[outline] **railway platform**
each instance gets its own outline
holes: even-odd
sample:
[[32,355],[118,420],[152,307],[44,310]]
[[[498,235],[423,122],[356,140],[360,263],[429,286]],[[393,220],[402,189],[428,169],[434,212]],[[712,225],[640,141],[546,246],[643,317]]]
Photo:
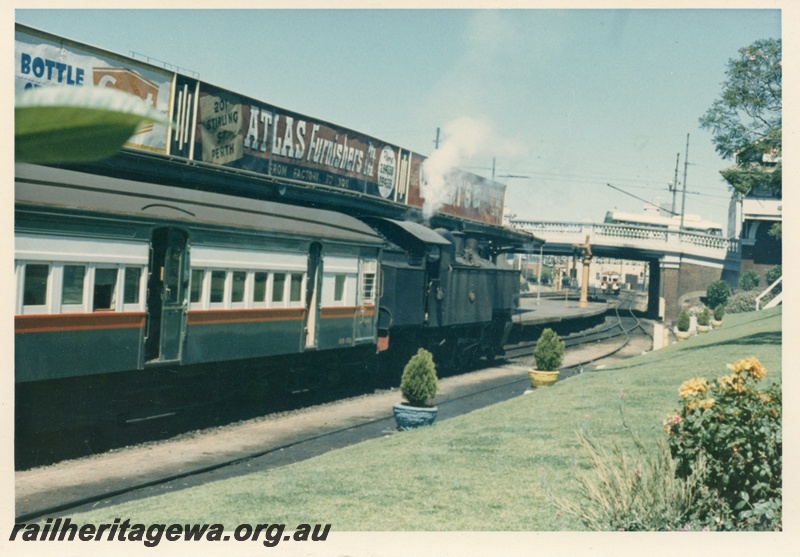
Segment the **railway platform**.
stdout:
[[596,299],[588,303],[588,307],[584,308],[579,307],[579,299],[574,292],[569,292],[570,296],[560,293],[548,293],[541,296],[527,294],[521,297],[519,307],[512,316],[512,328],[508,340],[509,344],[515,344],[535,338],[546,328],[552,329],[560,336],[564,336],[591,328],[600,324],[604,321],[607,311],[620,301],[616,298],[607,301]]
[[609,302],[589,302],[588,308],[579,308],[579,299],[550,295],[538,299],[534,296],[523,296],[520,300],[520,306],[513,318],[514,324],[524,326],[553,324],[565,321],[593,318],[604,315],[610,306]]

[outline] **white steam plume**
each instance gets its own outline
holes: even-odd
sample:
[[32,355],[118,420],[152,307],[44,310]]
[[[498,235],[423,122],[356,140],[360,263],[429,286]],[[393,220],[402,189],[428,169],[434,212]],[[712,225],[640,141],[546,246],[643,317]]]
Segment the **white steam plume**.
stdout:
[[440,146],[422,164],[421,194],[424,199],[423,216],[427,221],[443,205],[452,199],[454,184],[446,181],[445,177],[467,161],[484,152],[489,156],[518,156],[526,150],[517,142],[500,139],[493,134],[490,123],[486,120],[469,117],[461,117],[446,124],[442,130],[443,134]]

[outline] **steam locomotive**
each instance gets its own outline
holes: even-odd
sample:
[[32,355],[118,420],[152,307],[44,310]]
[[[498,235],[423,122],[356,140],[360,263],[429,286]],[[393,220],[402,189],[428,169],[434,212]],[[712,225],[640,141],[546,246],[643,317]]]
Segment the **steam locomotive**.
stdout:
[[17,434],[19,441],[67,426],[91,428],[100,423],[136,422],[176,411],[177,401],[205,401],[258,384],[289,392],[351,380],[371,385],[396,381],[405,359],[420,346],[431,350],[442,369],[465,369],[481,357],[492,358],[501,353],[518,300],[519,276],[501,257],[487,258],[481,241],[462,233],[431,229],[414,222],[375,217],[360,220],[342,213],[108,177],[57,168],[20,164],[16,165],[15,216],[15,266],[16,280],[15,355]]
[[284,393],[341,384],[396,385],[404,363],[420,346],[431,350],[441,370],[466,370],[478,360],[502,354],[519,296],[519,274],[506,263],[505,253],[538,248],[532,235],[502,227],[504,186],[457,169],[442,178],[448,189],[438,213],[427,223],[422,218],[425,200],[424,157],[357,132],[288,111],[140,62],[17,24],[15,88],[48,87],[47,74],[34,71],[36,60],[56,56],[85,78],[77,86],[113,86],[145,98],[170,124],[155,123],[138,131],[112,160],[49,166],[18,163],[15,167],[15,400],[17,449],[67,428],[91,430],[100,424],[133,424],[175,414],[186,406],[256,390]]

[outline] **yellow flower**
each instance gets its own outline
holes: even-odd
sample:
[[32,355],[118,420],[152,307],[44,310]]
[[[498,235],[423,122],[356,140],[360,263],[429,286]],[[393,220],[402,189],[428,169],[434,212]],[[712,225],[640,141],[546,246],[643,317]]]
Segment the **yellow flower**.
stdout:
[[757,380],[761,380],[765,376],[767,371],[756,357],[751,357],[736,361],[732,364],[727,364],[727,368],[733,371],[737,374],[741,374],[743,373]]
[[762,393],[758,395],[759,399],[766,404],[767,403],[771,402],[772,400],[770,396],[764,393]]
[[709,410],[713,405],[716,400],[712,398],[706,399],[695,399],[689,400],[686,404],[686,408],[689,410],[693,410],[699,407],[704,410]]
[[694,397],[706,391],[707,387],[707,382],[705,378],[694,378],[686,381],[681,384],[678,390],[679,396],[684,399]]
[[710,409],[713,405],[716,399],[710,398],[709,399],[705,399],[700,402],[700,407],[705,410],[706,410]]
[[717,383],[723,388],[728,390],[732,390],[738,393],[742,393],[744,390],[744,380],[740,375],[731,374],[718,378]]

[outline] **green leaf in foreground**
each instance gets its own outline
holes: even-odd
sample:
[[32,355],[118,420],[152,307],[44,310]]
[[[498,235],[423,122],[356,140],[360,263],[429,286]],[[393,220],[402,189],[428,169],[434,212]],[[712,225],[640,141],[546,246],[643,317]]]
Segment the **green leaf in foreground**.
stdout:
[[114,89],[87,87],[51,87],[28,90],[17,95],[15,101],[15,158],[17,162],[40,164],[50,164],[70,162],[85,162],[107,158],[115,154],[142,124],[153,122],[164,124],[168,123],[163,116],[137,97]]

